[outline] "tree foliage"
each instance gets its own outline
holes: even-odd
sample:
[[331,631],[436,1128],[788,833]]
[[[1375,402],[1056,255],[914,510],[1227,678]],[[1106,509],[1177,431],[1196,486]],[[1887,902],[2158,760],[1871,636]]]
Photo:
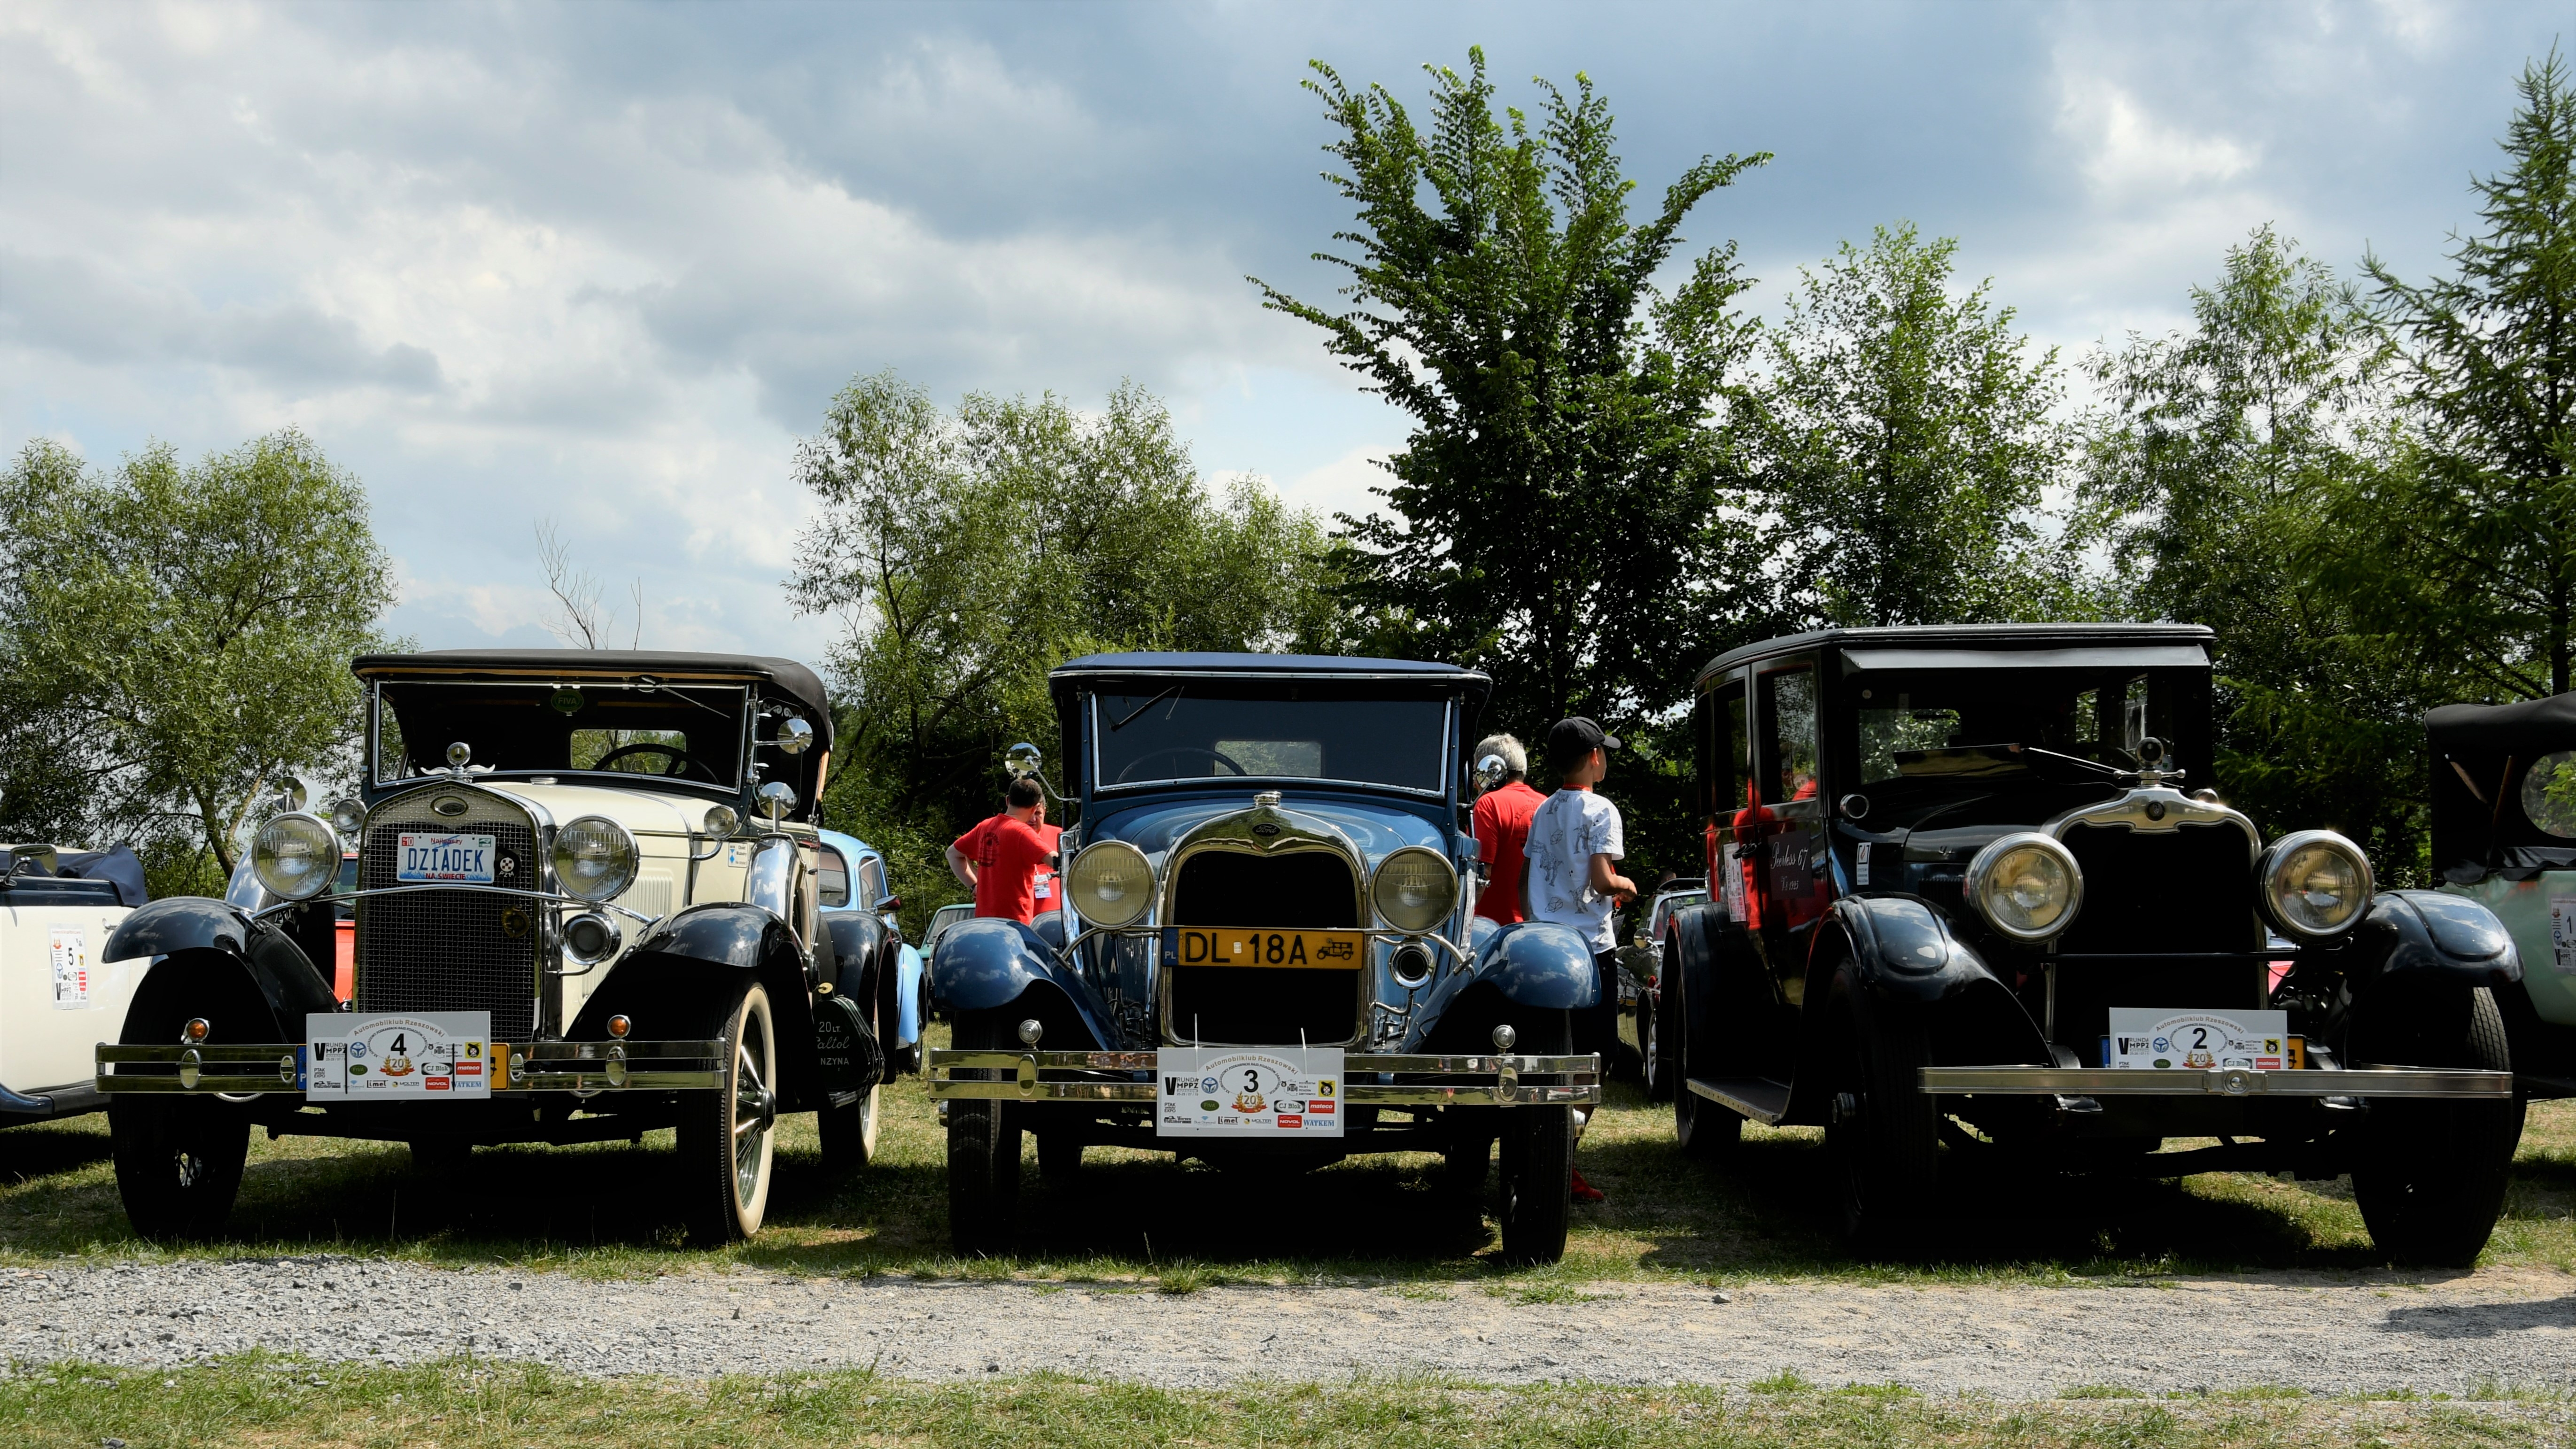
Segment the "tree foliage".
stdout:
[[952,414],[890,371],[855,379],[830,405],[822,431],[799,445],[797,476],[822,506],[800,537],[792,591],[803,612],[839,614],[846,630],[830,661],[843,713],[827,809],[894,859],[906,902],[923,910],[955,893],[938,861],[950,834],[997,808],[1002,750],[1024,738],[1051,750],[1056,733],[1045,673],[1068,657],[1116,649],[1331,650],[1337,616],[1326,586],[1322,529],[1249,479],[1211,498],[1160,401],[1130,384],[1112,394],[1103,413],[1088,418],[1050,394],[1035,401],[968,394]]
[[1581,74],[1571,96],[1540,79],[1546,107],[1535,122],[1516,108],[1497,113],[1482,51],[1471,50],[1468,73],[1427,66],[1433,89],[1427,130],[1385,86],[1354,89],[1320,61],[1306,83],[1338,130],[1326,179],[1356,208],[1355,228],[1335,235],[1353,254],[1317,256],[1349,273],[1346,309],[1311,305],[1254,278],[1269,306],[1322,328],[1328,350],[1413,421],[1406,444],[1387,459],[1386,512],[1343,520],[1350,544],[1343,597],[1378,630],[1379,647],[1482,666],[1495,677],[1495,716],[1530,730],[1577,711],[1621,721],[1669,710],[1716,638],[1731,533],[1717,505],[1734,466],[1711,416],[1724,408],[1750,335],[1734,304],[1746,284],[1729,245],[1703,252],[1669,293],[1653,281],[1684,242],[1678,228],[1696,205],[1768,155],[1705,158],[1670,185],[1652,218],[1633,222],[1608,106]]
[[347,666],[352,655],[386,645],[374,623],[394,598],[387,562],[372,535],[360,483],[291,429],[184,466],[166,444],[97,470],[50,441],[27,444],[0,483],[0,690],[32,713],[9,718],[11,788],[0,809],[15,811],[17,768],[26,767],[49,835],[128,835],[197,852],[228,873],[256,809],[292,772],[344,765],[355,738],[360,691]]

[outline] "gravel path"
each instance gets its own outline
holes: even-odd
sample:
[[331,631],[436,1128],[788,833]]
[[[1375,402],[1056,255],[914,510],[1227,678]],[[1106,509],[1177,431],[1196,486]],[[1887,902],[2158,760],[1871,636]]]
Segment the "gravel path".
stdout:
[[302,1258],[0,1270],[0,1356],[24,1362],[76,1357],[163,1366],[257,1347],[334,1360],[406,1362],[458,1354],[541,1361],[580,1373],[677,1375],[860,1366],[919,1380],[1049,1369],[1180,1386],[1430,1372],[1495,1384],[1578,1378],[1615,1383],[1744,1382],[1791,1368],[1819,1384],[1898,1382],[1933,1394],[1966,1391],[2030,1400],[2091,1383],[2158,1391],[2285,1385],[2321,1392],[2466,1390],[2480,1385],[2576,1388],[2576,1278],[2539,1271],[2492,1271],[2425,1285],[2315,1277],[2171,1280],[2150,1286],[1991,1287],[1771,1283],[1718,1293],[1668,1284],[1595,1284],[1582,1302],[1523,1305],[1467,1287],[1424,1298],[1373,1288],[1216,1288],[1178,1297],[1088,1285],[785,1279],[745,1272],[603,1282],[537,1272],[465,1271],[320,1255]]

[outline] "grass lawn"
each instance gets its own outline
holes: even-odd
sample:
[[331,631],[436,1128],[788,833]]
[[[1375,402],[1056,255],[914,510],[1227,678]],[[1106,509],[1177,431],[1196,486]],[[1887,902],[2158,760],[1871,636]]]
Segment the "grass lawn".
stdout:
[[[1304,1228],[1292,1258],[1271,1226],[1249,1235],[1224,1211],[1230,1180],[1165,1156],[1094,1148],[1080,1183],[1062,1190],[1039,1187],[1031,1155],[1017,1260],[960,1262],[946,1251],[943,1137],[917,1077],[888,1090],[881,1158],[864,1173],[837,1183],[822,1172],[811,1116],[786,1120],[768,1226],[757,1240],[711,1256],[685,1249],[666,1211],[670,1133],[653,1133],[644,1146],[484,1149],[461,1179],[432,1180],[412,1172],[404,1146],[306,1138],[256,1142],[228,1243],[160,1250],[130,1235],[114,1188],[104,1116],[0,1132],[0,1262],[333,1250],[458,1265],[509,1264],[619,1275],[684,1270],[711,1258],[774,1271],[828,1275],[879,1273],[1155,1280],[1172,1292],[1227,1280],[1493,1281],[1494,1225],[1440,1205],[1427,1156],[1358,1159],[1301,1181]],[[2083,1276],[2273,1269],[2361,1270],[2378,1266],[2345,1183],[2293,1183],[2242,1174],[2207,1174],[2178,1184],[2062,1179],[2024,1188],[2013,1212],[1970,1214],[2013,1226],[1963,1234],[1947,1262],[1906,1266],[1859,1264],[1840,1254],[1818,1224],[1825,1163],[1816,1131],[1750,1129],[1742,1166],[1721,1173],[1683,1159],[1672,1145],[1669,1110],[1617,1083],[1580,1149],[1578,1164],[1610,1201],[1580,1209],[1564,1266],[1513,1279],[1509,1292],[1544,1294],[1589,1279],[1677,1274],[1702,1279],[1814,1276],[2048,1281]],[[2576,1101],[2534,1105],[2505,1211],[2485,1261],[2576,1271]],[[1195,1194],[1212,1205],[1196,1227],[1162,1212],[1148,1235],[1130,1206]],[[2045,1212],[2029,1211],[2030,1192],[2048,1196]]]
[[1740,1390],[1634,1389],[1575,1385],[1501,1389],[1434,1381],[1364,1381],[1348,1385],[1258,1384],[1227,1390],[1177,1391],[1047,1376],[942,1386],[876,1379],[862,1372],[720,1379],[701,1383],[585,1379],[532,1367],[450,1363],[397,1370],[253,1357],[168,1372],[61,1363],[0,1378],[0,1435],[27,1449],[159,1449],[163,1446],[512,1446],[542,1442],[551,1449],[825,1445],[1088,1446],[1568,1446],[2052,1446],[2210,1446],[2419,1446],[2429,1449],[2567,1445],[2576,1411],[2560,1400],[2354,1401],[2272,1392],[2155,1400],[2076,1394],[2053,1404],[2005,1404],[1975,1398],[1929,1399],[1885,1386],[1812,1386],[1787,1375]]

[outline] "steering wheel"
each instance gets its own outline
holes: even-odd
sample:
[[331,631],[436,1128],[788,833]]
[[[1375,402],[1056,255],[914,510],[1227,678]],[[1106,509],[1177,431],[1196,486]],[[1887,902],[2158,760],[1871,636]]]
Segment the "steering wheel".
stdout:
[[711,767],[681,748],[663,743],[646,741],[628,744],[614,749],[596,761],[590,768],[595,771],[611,769],[616,762],[632,754],[645,753],[660,753],[670,757],[673,766],[658,774],[663,778],[683,778],[693,769],[709,784],[721,784]]
[[[1232,758],[1216,750],[1189,746],[1170,746],[1141,755],[1122,770],[1113,783],[1126,783],[1149,761],[1166,756],[1193,755],[1206,757],[1231,769],[1236,776],[1248,776],[1249,772]],[[1167,778],[1149,775],[1145,778]]]

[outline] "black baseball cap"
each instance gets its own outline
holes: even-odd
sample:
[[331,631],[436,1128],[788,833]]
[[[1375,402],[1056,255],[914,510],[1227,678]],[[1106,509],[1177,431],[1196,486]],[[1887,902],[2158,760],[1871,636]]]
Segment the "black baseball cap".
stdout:
[[1576,766],[1595,749],[1617,750],[1623,747],[1618,737],[1608,735],[1594,720],[1583,717],[1571,717],[1560,721],[1551,730],[1548,738],[1547,753],[1551,768],[1562,772]]

